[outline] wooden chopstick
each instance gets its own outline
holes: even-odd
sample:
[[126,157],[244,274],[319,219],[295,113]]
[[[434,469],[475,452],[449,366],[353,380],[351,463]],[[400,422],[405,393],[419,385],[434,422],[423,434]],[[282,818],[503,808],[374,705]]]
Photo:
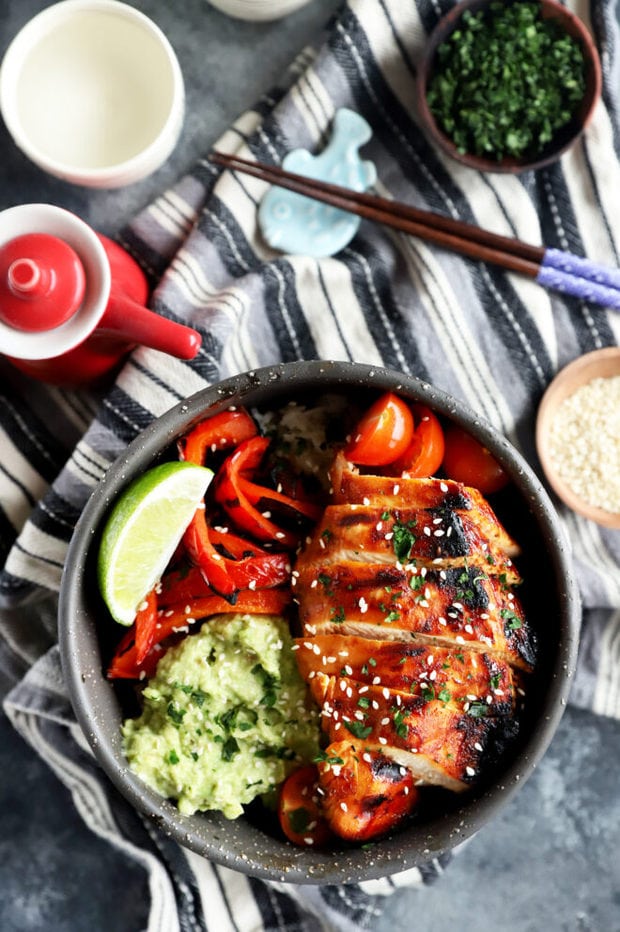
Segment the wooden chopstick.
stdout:
[[272,166],[213,150],[208,157],[212,162],[232,170],[236,170],[378,223],[391,227],[471,258],[498,265],[509,270],[534,278],[538,275],[545,253],[544,247],[534,246],[513,238],[493,233],[471,224],[364,192],[358,192],[330,183],[313,179]]

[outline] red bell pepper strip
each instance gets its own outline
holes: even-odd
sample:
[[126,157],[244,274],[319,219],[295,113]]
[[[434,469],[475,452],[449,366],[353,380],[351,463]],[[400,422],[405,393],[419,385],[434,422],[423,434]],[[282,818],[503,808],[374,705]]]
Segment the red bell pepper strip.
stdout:
[[199,567],[206,581],[210,587],[225,596],[231,596],[235,591],[236,587],[228,572],[225,559],[216,549],[211,541],[204,509],[198,509],[184,534],[183,541],[193,563]]
[[161,643],[172,635],[180,633],[192,623],[217,614],[235,612],[257,614],[281,614],[292,601],[290,590],[281,588],[256,591],[248,590],[240,592],[235,607],[231,606],[229,602],[216,594],[192,600],[185,605],[178,606],[158,613],[152,644],[148,653],[142,661],[138,661],[135,625],[129,629],[119,644],[107,672],[107,676],[112,679],[140,679],[143,672],[146,677],[152,676],[162,653]]
[[323,508],[319,505],[293,498],[289,496],[265,486],[259,485],[240,475],[238,484],[244,495],[251,504],[260,508],[268,508],[272,502],[275,507],[280,507],[298,514],[313,521],[317,521],[323,513]]
[[292,548],[298,543],[298,536],[287,530],[282,529],[262,513],[252,504],[244,493],[241,480],[245,475],[258,467],[270,442],[269,438],[257,436],[242,442],[224,462],[219,471],[214,484],[214,494],[216,499],[238,528],[263,541],[278,541],[283,547]]
[[142,663],[155,642],[157,620],[157,608],[158,610],[156,590],[152,590],[145,598],[143,605],[138,610],[134,624],[135,626],[135,642],[137,663]]
[[256,435],[258,431],[255,422],[244,408],[226,410],[211,417],[206,418],[195,426],[187,435],[178,442],[179,457],[184,460],[202,465],[206,462],[209,453],[230,448],[237,445],[241,442]]
[[184,535],[184,542],[191,559],[199,568],[210,587],[222,595],[231,597],[239,590],[251,588],[259,589],[273,587],[288,581],[290,576],[290,561],[288,555],[282,552],[272,553],[259,548],[259,553],[240,559],[231,559],[220,554],[215,547],[211,535],[211,530],[207,524],[204,510],[198,510]]
[[212,590],[204,578],[198,566],[188,566],[181,569],[176,569],[165,574],[162,579],[158,596],[158,604],[160,608],[183,602],[185,603],[194,598],[201,597],[211,594]]

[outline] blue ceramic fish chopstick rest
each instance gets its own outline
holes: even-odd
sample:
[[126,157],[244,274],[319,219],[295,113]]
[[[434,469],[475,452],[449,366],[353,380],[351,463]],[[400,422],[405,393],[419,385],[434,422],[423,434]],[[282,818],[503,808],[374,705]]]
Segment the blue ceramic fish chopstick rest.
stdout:
[[[307,255],[318,258],[334,255],[346,246],[357,232],[362,219],[352,214],[280,188],[271,188],[261,201],[258,217],[264,239],[273,248],[287,253]],[[337,184],[358,192],[366,191],[377,180],[374,163],[360,159],[359,150],[372,136],[370,126],[360,115],[343,107],[335,113],[331,136],[324,150],[315,156],[305,149],[296,149],[287,154],[282,163],[283,169],[317,180]]]
[[308,255],[317,258],[334,255],[348,244],[357,231],[362,218],[394,228],[460,254],[514,271],[536,280],[541,286],[616,310],[620,310],[620,271],[558,249],[533,245],[485,230],[472,224],[371,194],[366,192],[376,179],[374,163],[361,160],[358,149],[371,138],[371,130],[365,120],[353,111],[342,109],[335,114],[331,139],[323,151],[315,156],[303,149],[291,151],[284,159],[281,168],[218,152],[210,153],[214,163],[261,178],[274,186],[266,193],[259,207],[259,221],[264,237],[271,247],[290,254]]

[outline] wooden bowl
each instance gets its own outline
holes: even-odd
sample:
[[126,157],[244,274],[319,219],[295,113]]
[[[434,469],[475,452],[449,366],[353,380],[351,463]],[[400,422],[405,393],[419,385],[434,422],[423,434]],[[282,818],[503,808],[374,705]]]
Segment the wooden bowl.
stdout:
[[563,369],[550,384],[544,395],[538,411],[536,429],[536,444],[539,458],[548,482],[560,499],[574,511],[600,525],[611,528],[620,528],[620,513],[615,513],[590,504],[578,495],[559,473],[550,453],[551,427],[557,411],[562,402],[580,388],[596,378],[608,378],[620,375],[620,347],[610,347],[589,353],[578,358]]
[[493,0],[462,0],[439,21],[429,38],[424,56],[418,68],[416,95],[419,120],[427,136],[452,158],[468,167],[482,171],[513,174],[542,167],[556,161],[578,139],[591,119],[596,104],[600,96],[602,80],[600,59],[592,36],[582,20],[555,0],[540,0],[541,14],[544,19],[553,19],[571,36],[579,42],[584,58],[586,70],[586,88],[584,96],[572,120],[557,132],[554,138],[535,157],[523,159],[508,157],[499,160],[468,153],[460,153],[451,139],[439,126],[428,105],[427,92],[433,73],[437,49],[461,24],[463,14],[468,11],[477,12],[490,5]]

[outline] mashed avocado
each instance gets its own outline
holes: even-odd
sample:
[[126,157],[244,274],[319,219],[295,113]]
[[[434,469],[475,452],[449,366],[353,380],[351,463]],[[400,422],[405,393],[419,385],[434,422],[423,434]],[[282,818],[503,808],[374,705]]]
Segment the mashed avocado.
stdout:
[[242,815],[243,805],[274,788],[300,761],[307,762],[319,753],[319,729],[317,712],[308,700],[306,686],[298,672],[287,621],[277,616],[219,615],[205,622],[199,632],[187,638],[166,653],[143,693],[144,705],[140,718],[127,720],[122,727],[125,751],[132,770],[163,796],[178,800],[178,810],[189,815],[198,810],[221,810],[228,819]]

